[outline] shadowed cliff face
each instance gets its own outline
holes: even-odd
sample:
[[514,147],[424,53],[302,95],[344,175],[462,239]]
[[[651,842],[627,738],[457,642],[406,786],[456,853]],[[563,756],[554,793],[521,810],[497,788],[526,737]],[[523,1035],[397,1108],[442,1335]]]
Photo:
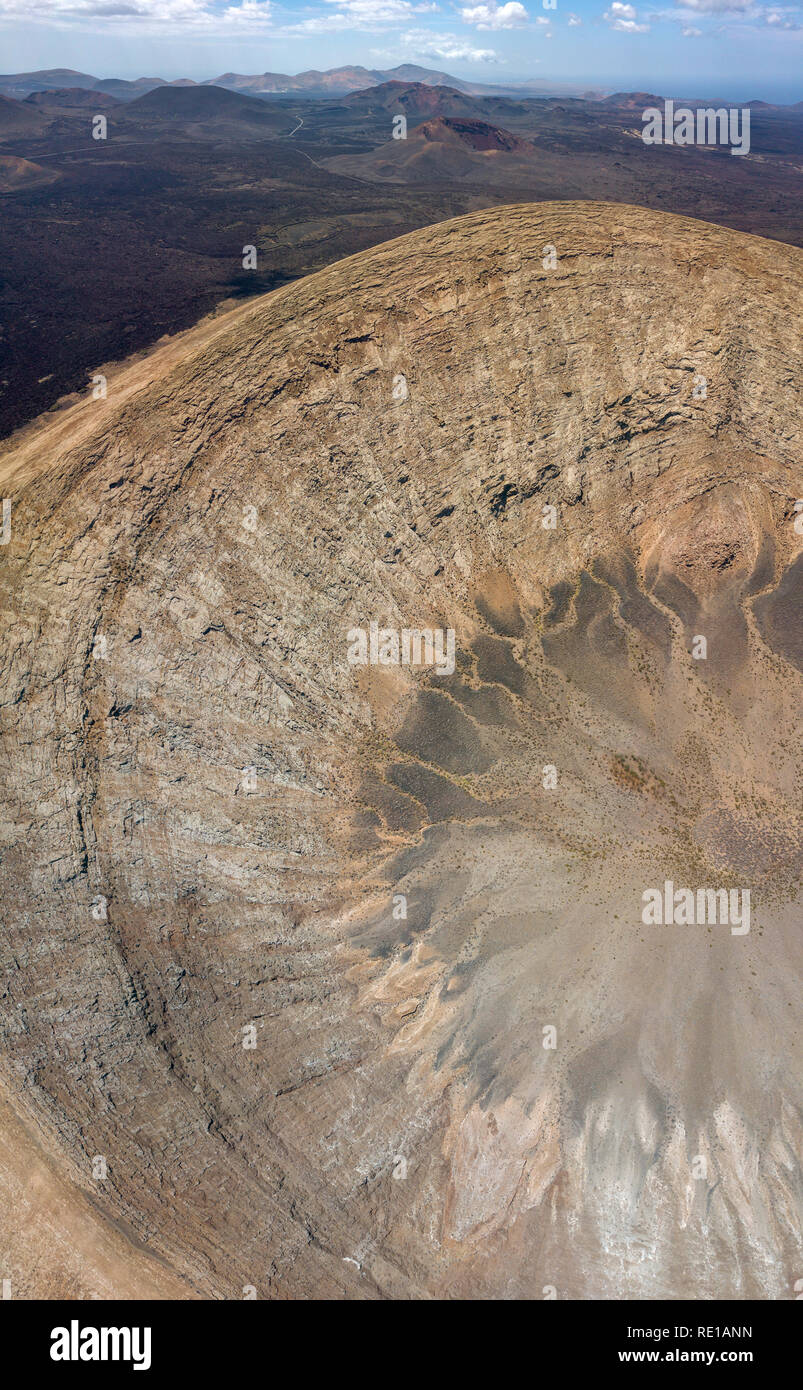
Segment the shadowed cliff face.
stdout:
[[[3,768],[2,1090],[54,1209],[52,1254],[12,1219],[3,1255],[20,1292],[239,1298],[248,1284],[262,1297],[790,1297],[799,1271],[799,704],[801,695],[798,342],[800,252],[691,221],[608,205],[548,204],[484,212],[387,244],[187,334],[109,381],[109,395],[43,421],[0,457],[3,496],[12,498],[11,538],[0,554]],[[665,885],[751,894],[749,932],[720,921],[645,923],[642,895]],[[386,658],[402,630],[454,631],[454,662],[424,665],[349,660],[355,632],[374,624]],[[21,1180],[7,1157],[0,1182],[20,1202]]]

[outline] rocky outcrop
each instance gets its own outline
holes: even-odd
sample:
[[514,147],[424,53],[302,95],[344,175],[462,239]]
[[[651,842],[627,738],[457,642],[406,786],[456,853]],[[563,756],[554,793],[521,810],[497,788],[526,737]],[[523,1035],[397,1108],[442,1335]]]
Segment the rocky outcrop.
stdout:
[[[781,245],[623,206],[566,203],[487,210],[381,246],[197,328],[109,378],[107,396],[44,418],[0,453],[1,493],[11,501],[10,536],[2,551],[2,1090],[18,1140],[0,1175],[13,1200],[0,1254],[18,1296],[95,1296],[278,1297],[794,1297],[799,1191],[799,783],[794,732],[800,693],[800,574],[799,252]],[[642,893],[665,883],[752,892],[749,933],[720,924],[645,925]],[[355,630],[454,630],[454,668],[349,661]]]

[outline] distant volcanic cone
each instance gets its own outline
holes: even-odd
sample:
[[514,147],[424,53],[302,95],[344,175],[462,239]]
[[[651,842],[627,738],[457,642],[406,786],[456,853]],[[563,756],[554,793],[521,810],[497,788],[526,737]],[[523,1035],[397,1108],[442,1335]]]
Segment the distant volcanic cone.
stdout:
[[519,151],[532,151],[532,143],[507,131],[483,121],[442,117],[437,117],[418,126],[413,133],[413,138],[418,138],[428,141],[459,141],[471,149],[480,151],[501,150],[506,152]]

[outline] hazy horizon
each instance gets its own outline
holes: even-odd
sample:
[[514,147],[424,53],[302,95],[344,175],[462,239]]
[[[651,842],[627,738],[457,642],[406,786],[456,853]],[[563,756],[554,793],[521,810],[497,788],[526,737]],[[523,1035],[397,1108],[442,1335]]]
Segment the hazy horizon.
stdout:
[[659,9],[618,1],[584,0],[548,8],[549,1],[463,4],[408,0],[320,0],[314,4],[275,4],[270,0],[243,0],[230,4],[191,0],[0,0],[4,73],[27,72],[64,67],[101,77],[211,80],[227,71],[295,73],[351,65],[384,70],[410,62],[465,80],[492,85],[515,85],[529,82],[610,90],[652,90],[667,94],[793,103],[803,96],[800,78],[803,7],[752,3],[748,0],[687,0]]

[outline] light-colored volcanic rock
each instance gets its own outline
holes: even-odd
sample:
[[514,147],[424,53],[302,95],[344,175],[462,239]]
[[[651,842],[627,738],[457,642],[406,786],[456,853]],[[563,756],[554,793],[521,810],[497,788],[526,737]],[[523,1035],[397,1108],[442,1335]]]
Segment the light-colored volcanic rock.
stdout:
[[54,182],[61,177],[58,171],[50,170],[40,165],[20,157],[0,155],[0,193],[12,193],[20,189],[29,188]]
[[[623,206],[565,203],[484,211],[374,249],[199,327],[109,379],[109,396],[45,418],[0,454],[1,493],[13,500],[11,540],[2,550],[2,1091],[16,1137],[0,1168],[9,1203],[0,1240],[2,1271],[20,1294],[140,1292],[153,1297],[344,1297],[790,1297],[799,1274],[799,825],[800,577],[799,253],[789,247]],[[455,628],[456,671],[349,665],[346,631],[369,625]],[[752,890],[752,928],[642,924],[642,892],[662,882]],[[107,1179],[92,1179],[94,1156],[106,1157]]]

